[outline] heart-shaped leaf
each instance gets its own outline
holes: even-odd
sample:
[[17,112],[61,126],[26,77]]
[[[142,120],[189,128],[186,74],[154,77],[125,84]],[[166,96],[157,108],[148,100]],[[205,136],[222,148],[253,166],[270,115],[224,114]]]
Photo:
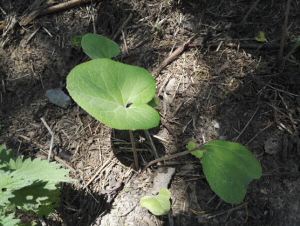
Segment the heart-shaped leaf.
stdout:
[[95,59],[77,66],[71,71],[67,78],[67,89],[74,100],[85,110],[98,120],[111,127],[122,130],[126,130],[149,129],[158,126],[160,119],[159,115],[156,110],[151,107],[147,104],[154,96],[156,91],[155,81],[149,72],[142,68],[124,64],[107,59]]
[[[190,153],[195,156],[197,158],[202,158],[203,154],[203,151],[199,150],[197,150]],[[196,146],[194,142],[190,141],[189,141],[187,146],[188,150],[192,150],[192,149],[196,148]]]
[[91,59],[106,58],[111,58],[117,56],[119,53],[119,46],[113,41],[103,36],[95,34],[87,34],[83,36],[81,43],[82,47],[84,51]]
[[262,172],[261,165],[249,150],[239,143],[230,142],[220,140],[216,141],[212,141],[201,147],[204,152],[202,160],[203,170],[212,190],[225,201],[229,203],[240,203],[244,198],[247,189],[247,185],[254,179],[260,179]]
[[170,200],[171,195],[170,191],[166,188],[164,188],[160,190],[158,195],[156,196],[145,196],[141,198],[140,203],[141,206],[146,208],[153,214],[158,216],[165,215],[169,212],[170,208],[170,203],[169,198]]

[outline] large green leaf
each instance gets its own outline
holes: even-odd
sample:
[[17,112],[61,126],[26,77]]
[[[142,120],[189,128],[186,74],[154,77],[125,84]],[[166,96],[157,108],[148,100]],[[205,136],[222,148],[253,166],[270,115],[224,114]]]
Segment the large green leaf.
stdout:
[[205,151],[202,160],[203,170],[212,190],[225,201],[229,203],[240,203],[244,198],[247,189],[247,185],[254,179],[260,179],[262,172],[261,165],[249,150],[239,143],[229,142],[220,140],[216,141],[210,142],[200,148]]
[[77,103],[80,106],[97,119],[110,127],[122,130],[128,130],[147,129],[155,127],[159,124],[160,117],[156,110],[155,110],[147,104],[154,96],[156,91],[155,82],[150,73],[145,69],[138,67],[124,64],[107,59],[95,59],[77,66],[71,71],[67,78],[67,88],[71,96]]
[[48,161],[39,159],[27,159],[23,162],[23,158],[19,156],[16,160],[12,157],[11,152],[0,146],[0,155],[4,160],[2,164],[4,167],[0,168],[0,206],[9,211],[13,207],[17,207],[22,210],[27,211],[31,210],[38,214],[40,218],[44,215],[48,215],[55,210],[53,208],[57,206],[60,200],[59,196],[60,194],[60,189],[58,185],[61,182],[71,182],[72,180],[67,177],[69,170],[61,168],[61,164],[56,164],[55,162],[49,163]]
[[140,203],[141,206],[146,208],[153,214],[158,216],[165,215],[169,212],[170,208],[170,203],[169,198],[170,200],[171,195],[170,191],[166,188],[164,188],[160,190],[158,195],[156,196],[145,196],[141,198]]
[[[4,145],[0,145],[0,169],[5,167],[6,169],[8,166],[8,164],[10,160],[13,156],[13,154],[11,149],[7,150],[6,151],[6,147]],[[5,170],[4,168],[3,170]]]
[[55,190],[44,189],[47,182],[40,181],[36,181],[29,186],[20,189],[13,192],[13,194],[16,196],[10,199],[10,204],[19,208],[26,212],[32,210],[37,214],[40,219],[44,216],[48,216],[51,213],[55,212],[54,208],[58,207],[60,202],[60,187],[57,183]]
[[91,59],[106,58],[111,58],[117,56],[119,53],[119,46],[113,41],[103,36],[95,34],[87,34],[83,36],[81,43],[82,47],[84,51]]

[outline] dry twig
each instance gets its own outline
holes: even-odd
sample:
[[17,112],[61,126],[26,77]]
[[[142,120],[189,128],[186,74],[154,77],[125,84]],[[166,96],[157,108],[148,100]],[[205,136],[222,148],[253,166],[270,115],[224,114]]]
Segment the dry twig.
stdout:
[[40,118],[44,125],[48,130],[51,135],[51,138],[49,151],[48,156],[48,160],[50,160],[51,155],[53,146],[54,138],[54,133],[50,128],[44,119],[45,118]]
[[72,0],[52,6],[49,7],[45,9],[44,7],[43,7],[36,9],[33,11],[24,19],[18,23],[22,26],[24,26],[26,25],[36,18],[36,17],[52,13],[64,10],[81,4],[90,2],[92,0]]
[[94,181],[94,180],[106,166],[107,164],[111,162],[111,161],[114,157],[113,153],[108,160],[104,163],[94,175],[88,182],[88,183],[84,185],[83,189],[85,189],[90,183]]
[[113,36],[112,40],[115,41],[118,36],[124,28],[125,28],[132,17],[133,15],[132,11],[128,17],[124,22],[119,28],[115,35]]
[[163,70],[166,65],[167,65],[175,59],[176,59],[177,56],[182,53],[187,46],[187,43],[185,43],[181,45],[171,54],[160,64],[158,68],[154,69],[152,73],[151,73],[155,80],[158,77],[159,73]]
[[257,112],[260,106],[259,105],[250,119],[247,123],[245,127],[244,127],[242,131],[237,137],[232,140],[234,141],[235,143],[244,132],[245,130],[249,125],[253,118]]

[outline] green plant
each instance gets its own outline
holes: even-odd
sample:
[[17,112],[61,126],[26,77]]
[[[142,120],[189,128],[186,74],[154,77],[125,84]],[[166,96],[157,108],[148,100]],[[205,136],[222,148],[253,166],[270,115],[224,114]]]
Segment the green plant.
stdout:
[[[147,165],[144,169],[155,163],[175,158],[190,153],[198,158],[202,158],[202,164],[204,173],[211,188],[221,199],[228,203],[238,203],[242,202],[245,196],[248,184],[254,179],[258,179],[261,177],[262,173],[261,165],[251,152],[244,146],[238,143],[219,140],[212,141],[200,147],[196,147],[195,143],[190,141],[187,146],[188,150],[184,152],[154,160]],[[160,207],[151,200],[146,206],[145,204],[146,198],[141,205],[147,208],[151,211],[149,207],[154,208]]]
[[82,38],[85,34],[84,33],[80,35],[74,35],[70,40],[72,45],[78,46],[79,48],[83,47],[81,45],[81,40]]
[[164,29],[157,24],[156,23],[153,25],[153,29],[154,27],[157,31],[158,30],[159,33],[164,34]]
[[82,41],[82,46],[85,53],[92,59],[105,58],[109,58],[116,57],[119,53],[120,51],[118,45],[113,41],[103,36],[95,34],[87,34],[83,36]]
[[[190,153],[198,158],[202,158],[202,164],[204,173],[209,184],[212,190],[226,202],[231,203],[240,203],[244,199],[248,184],[254,179],[260,179],[262,172],[261,165],[249,150],[239,143],[223,141],[224,140],[218,140],[207,143],[201,147],[196,151]],[[192,150],[196,148],[194,142],[189,142],[188,149]]]
[[266,40],[265,35],[263,31],[258,31],[255,33],[255,37],[254,37],[256,41],[261,42],[266,42]]
[[140,204],[141,206],[146,208],[153,214],[158,216],[165,215],[169,212],[170,208],[170,203],[169,198],[170,200],[171,195],[170,191],[166,188],[162,188],[157,196],[145,196],[140,199]]
[[140,67],[133,66],[114,61],[109,59],[119,54],[119,48],[116,43],[102,36],[93,34],[87,34],[82,39],[82,46],[85,53],[92,58],[92,60],[76,66],[70,73],[67,78],[67,88],[71,96],[77,104],[98,120],[103,123],[113,128],[124,130],[129,130],[132,143],[136,167],[138,168],[138,164],[132,135],[132,131],[140,129],[150,129],[159,125],[160,117],[156,110],[151,107],[155,96],[156,88],[154,79],[148,71]]
[[11,150],[6,150],[5,146],[0,146],[0,206],[3,210],[0,210],[0,225],[15,225],[21,220],[17,218],[26,213],[31,215],[36,216],[40,219],[44,216],[48,216],[49,214],[54,212],[54,208],[58,207],[60,202],[60,182],[71,182],[72,180],[67,177],[69,170],[61,168],[61,164],[51,163],[45,160],[37,159],[32,160],[30,159],[23,160],[21,156],[14,158]]

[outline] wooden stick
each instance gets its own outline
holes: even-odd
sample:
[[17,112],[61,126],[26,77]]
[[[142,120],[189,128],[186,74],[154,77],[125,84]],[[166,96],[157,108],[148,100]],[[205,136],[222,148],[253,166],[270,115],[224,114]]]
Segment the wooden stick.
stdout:
[[187,45],[187,43],[185,43],[181,45],[170,55],[160,64],[158,68],[157,68],[151,73],[155,80],[157,78],[159,74],[163,69],[163,68],[175,59],[178,55],[182,53]]
[[50,7],[45,10],[41,15],[45,15],[51,13],[52,13],[63,10],[68,9],[81,4],[90,2],[92,0],[70,0],[70,1],[58,4]]
[[21,26],[25,26],[26,25],[36,18],[36,17],[52,13],[67,9],[81,4],[90,2],[92,0],[70,0],[70,1],[62,3],[46,8],[47,9],[41,8],[37,9],[32,12],[24,19],[19,23]]

